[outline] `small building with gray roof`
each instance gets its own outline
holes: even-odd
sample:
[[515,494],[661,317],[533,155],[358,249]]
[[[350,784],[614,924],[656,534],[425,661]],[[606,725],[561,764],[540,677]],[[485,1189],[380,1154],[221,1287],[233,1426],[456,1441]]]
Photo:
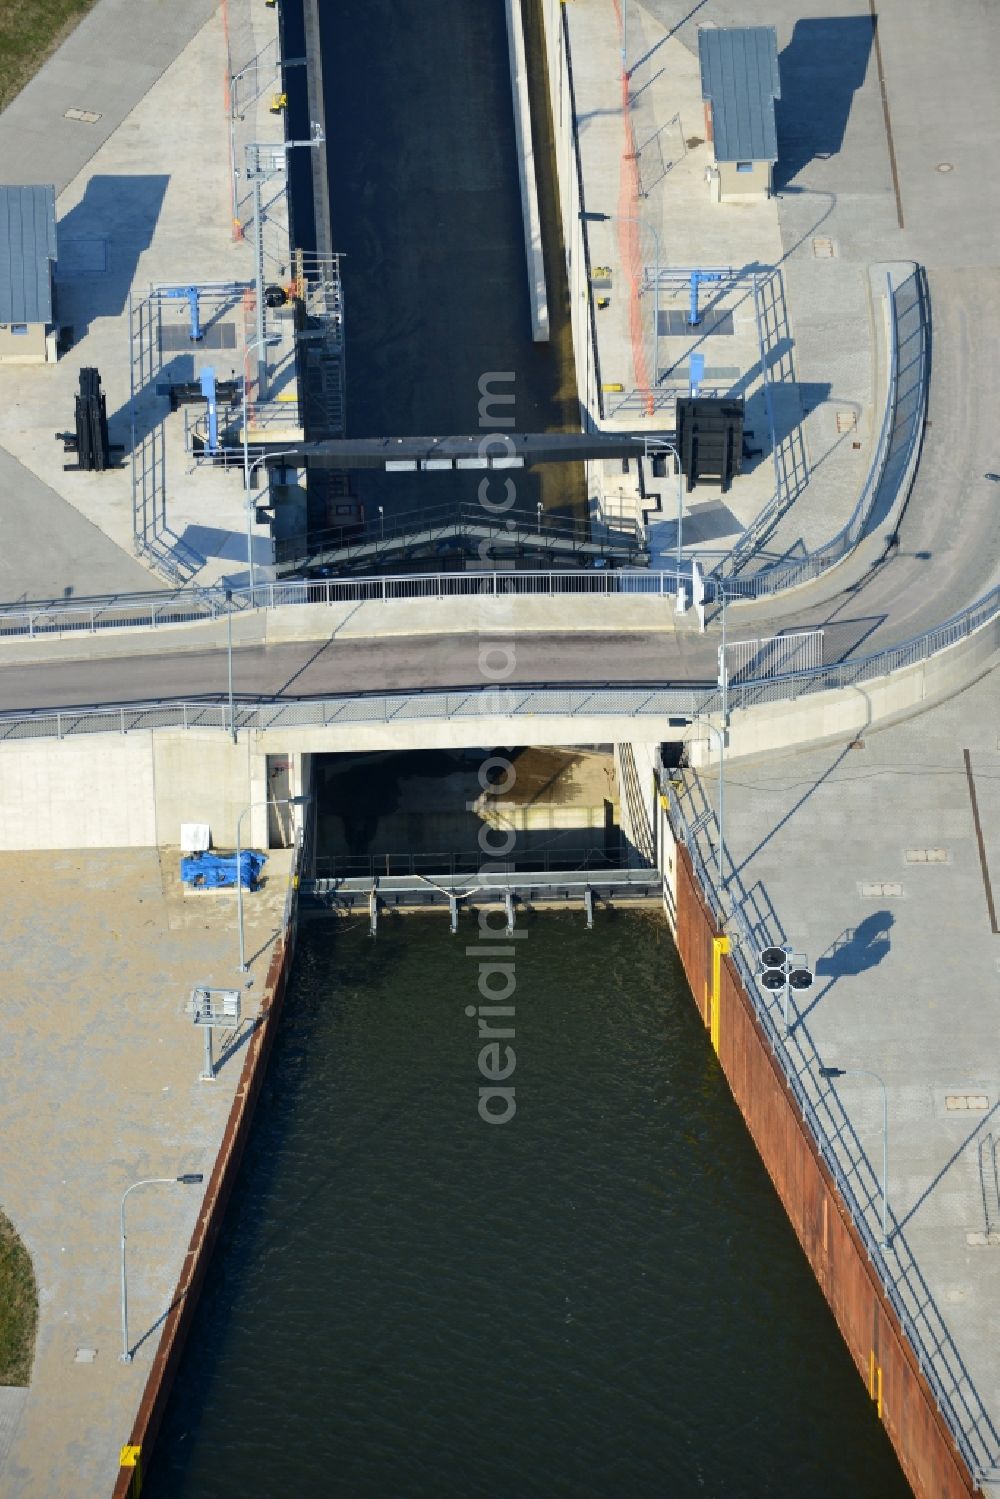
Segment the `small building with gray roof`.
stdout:
[[781,96],[775,28],[767,26],[743,27],[703,27],[699,29],[699,54],[707,140],[715,160],[709,169],[709,181],[715,201],[769,197],[773,186],[773,167],[778,155],[774,101]]
[[0,186],[0,363],[38,363],[55,360],[57,354],[54,300],[54,274],[57,255],[54,187],[50,185]]

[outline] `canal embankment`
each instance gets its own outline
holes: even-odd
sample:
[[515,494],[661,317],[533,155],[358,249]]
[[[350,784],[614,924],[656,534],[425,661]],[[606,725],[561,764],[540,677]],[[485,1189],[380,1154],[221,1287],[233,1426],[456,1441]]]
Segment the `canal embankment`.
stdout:
[[158,1339],[156,1350],[127,1441],[122,1445],[120,1469],[113,1490],[113,1499],[138,1499],[183,1352],[247,1142],[281,1017],[295,951],[302,844],[293,852],[276,937],[267,946],[270,954],[255,1016],[246,1041],[241,1071],[200,1209]]
[[[996,852],[1000,840],[993,674],[915,720],[826,746],[720,766],[718,736],[713,736],[711,766],[657,772],[658,749],[638,747],[647,812],[659,824],[666,906],[695,1001],[724,1073],[877,1411],[916,1495],[994,1493],[1000,1474],[1000,1376],[990,1319],[1000,1274],[1000,1213],[994,1165],[998,1083],[990,1062],[994,1019],[981,1000],[994,960]],[[760,985],[761,952],[769,945],[783,945],[815,974],[811,988],[785,997]]]

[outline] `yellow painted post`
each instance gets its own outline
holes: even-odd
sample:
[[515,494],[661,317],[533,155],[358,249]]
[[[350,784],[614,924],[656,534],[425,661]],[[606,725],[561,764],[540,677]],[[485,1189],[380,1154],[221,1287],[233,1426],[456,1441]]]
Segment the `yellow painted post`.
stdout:
[[882,1369],[880,1364],[877,1369],[877,1395],[876,1399],[877,1407],[877,1413],[880,1419],[882,1418]]
[[139,1445],[127,1444],[120,1447],[120,1468],[130,1468],[134,1470],[129,1489],[130,1499],[139,1499],[142,1486],[141,1457],[141,1449]]
[[730,950],[729,938],[725,936],[714,936],[712,940],[712,986],[709,1011],[710,1021],[710,1037],[714,1050],[718,1055],[720,1046],[721,996],[721,956]]

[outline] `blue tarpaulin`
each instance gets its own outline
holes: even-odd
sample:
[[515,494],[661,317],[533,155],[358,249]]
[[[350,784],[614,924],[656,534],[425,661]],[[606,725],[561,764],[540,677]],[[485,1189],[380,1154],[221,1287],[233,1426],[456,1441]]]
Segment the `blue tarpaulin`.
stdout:
[[[201,888],[235,887],[237,882],[237,862],[235,854],[227,856],[206,852],[181,858],[181,878],[184,883]],[[240,883],[244,888],[252,890],[257,888],[260,873],[267,856],[245,849],[240,855]]]

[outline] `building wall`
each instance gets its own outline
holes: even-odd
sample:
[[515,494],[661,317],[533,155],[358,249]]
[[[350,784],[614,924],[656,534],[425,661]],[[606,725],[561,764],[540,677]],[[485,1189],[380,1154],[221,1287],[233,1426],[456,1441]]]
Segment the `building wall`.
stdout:
[[10,325],[0,324],[0,362],[9,363],[27,363],[46,362],[46,326],[42,324],[27,324],[27,334],[21,335],[13,334],[10,330]]
[[720,190],[722,201],[747,197],[757,198],[770,196],[772,168],[770,162],[752,162],[750,172],[743,173],[737,172],[736,162],[718,162],[717,166],[719,174]]

